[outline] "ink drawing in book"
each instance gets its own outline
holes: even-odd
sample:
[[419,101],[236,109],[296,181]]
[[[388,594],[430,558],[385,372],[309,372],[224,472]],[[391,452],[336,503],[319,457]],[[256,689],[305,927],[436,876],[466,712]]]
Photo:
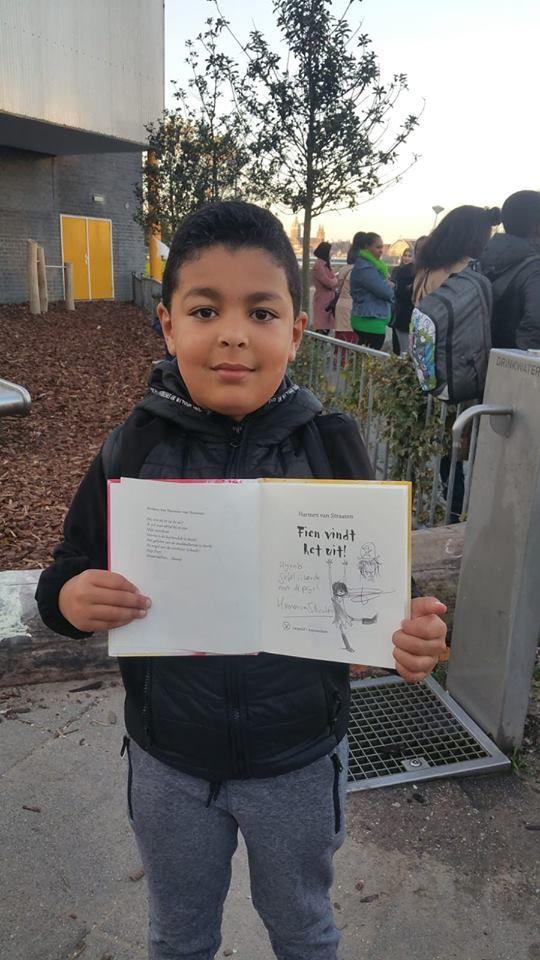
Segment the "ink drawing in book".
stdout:
[[409,611],[410,587],[410,489],[407,483],[295,481],[173,482],[124,479],[109,486],[110,568],[124,575],[153,600],[147,617],[110,632],[110,655],[253,654],[263,651],[283,655],[393,667],[392,635]]

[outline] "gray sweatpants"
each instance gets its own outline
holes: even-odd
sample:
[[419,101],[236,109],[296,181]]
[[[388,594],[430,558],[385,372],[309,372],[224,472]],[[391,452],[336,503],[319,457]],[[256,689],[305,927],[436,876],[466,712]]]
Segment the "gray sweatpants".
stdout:
[[339,935],[335,925],[330,899],[333,855],[343,842],[347,755],[346,738],[335,750],[340,763],[328,756],[298,771],[271,778],[225,782],[209,806],[209,784],[203,780],[188,776],[154,759],[131,740],[129,747],[128,811],[144,867],[149,893],[149,960],[213,960],[220,945],[222,912],[231,877],[231,860],[237,845],[238,829],[243,834],[248,852],[252,901],[267,928],[277,960],[336,960]]

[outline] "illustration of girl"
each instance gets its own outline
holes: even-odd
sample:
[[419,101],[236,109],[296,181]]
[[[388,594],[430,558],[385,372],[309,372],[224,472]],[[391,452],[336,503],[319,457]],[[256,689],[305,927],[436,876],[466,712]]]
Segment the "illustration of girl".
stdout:
[[[355,618],[349,614],[345,606],[345,600],[366,604],[383,592],[376,589],[367,589],[363,587],[356,589],[350,590],[344,581],[332,581],[332,561],[328,559],[328,565],[331,599],[334,611],[334,623],[338,629],[345,648],[349,652],[355,652],[350,643],[345,628],[350,626],[355,622],[360,622],[365,625],[375,624],[379,615],[375,614],[371,617]],[[346,577],[347,562],[344,562],[344,577]]]

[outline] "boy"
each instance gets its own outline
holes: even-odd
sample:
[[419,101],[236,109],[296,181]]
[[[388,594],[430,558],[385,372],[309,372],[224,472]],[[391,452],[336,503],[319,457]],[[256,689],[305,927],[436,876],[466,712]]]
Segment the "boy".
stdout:
[[[342,809],[345,797],[349,686],[347,665],[262,654],[255,656],[121,658],[120,663],[126,694],[129,814],[150,889],[149,957],[153,960],[212,960],[219,947],[222,908],[230,882],[230,866],[239,827],[247,844],[253,902],[266,925],[278,960],[335,960],[338,941],[330,900],[333,855],[344,839]],[[148,478],[369,477],[369,463],[354,421],[342,415],[320,417],[321,405],[309,391],[297,388],[284,376],[288,362],[295,358],[308,317],[300,311],[300,280],[294,253],[278,219],[254,205],[235,201],[211,205],[188,217],[175,235],[164,275],[160,317],[168,349],[177,359],[155,367],[147,395],[124,424],[112,434],[89,469],[66,518],[63,543],[55,550],[55,563],[43,572],[36,592],[41,615],[50,628],[77,638],[145,616],[151,602],[124,578],[106,569],[106,477],[123,475]],[[444,644],[443,605],[431,597],[413,600],[412,615],[393,636],[397,669],[409,682],[423,679],[432,669]]]

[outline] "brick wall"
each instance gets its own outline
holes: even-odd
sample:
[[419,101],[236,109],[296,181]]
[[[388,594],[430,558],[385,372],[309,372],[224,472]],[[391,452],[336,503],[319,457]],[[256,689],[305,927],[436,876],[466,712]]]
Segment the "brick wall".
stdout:
[[[108,218],[112,221],[114,279],[115,299],[132,300],[131,272],[142,272],[145,260],[145,248],[142,230],[133,220],[136,204],[133,187],[140,177],[140,154],[125,153],[48,157],[0,146],[0,303],[25,302],[28,298],[26,283],[26,239],[31,238],[44,246],[46,261],[52,264],[61,264],[60,213]],[[60,299],[63,295],[60,271],[47,271],[50,300]],[[103,196],[106,202],[98,204],[92,200],[93,193]]]

